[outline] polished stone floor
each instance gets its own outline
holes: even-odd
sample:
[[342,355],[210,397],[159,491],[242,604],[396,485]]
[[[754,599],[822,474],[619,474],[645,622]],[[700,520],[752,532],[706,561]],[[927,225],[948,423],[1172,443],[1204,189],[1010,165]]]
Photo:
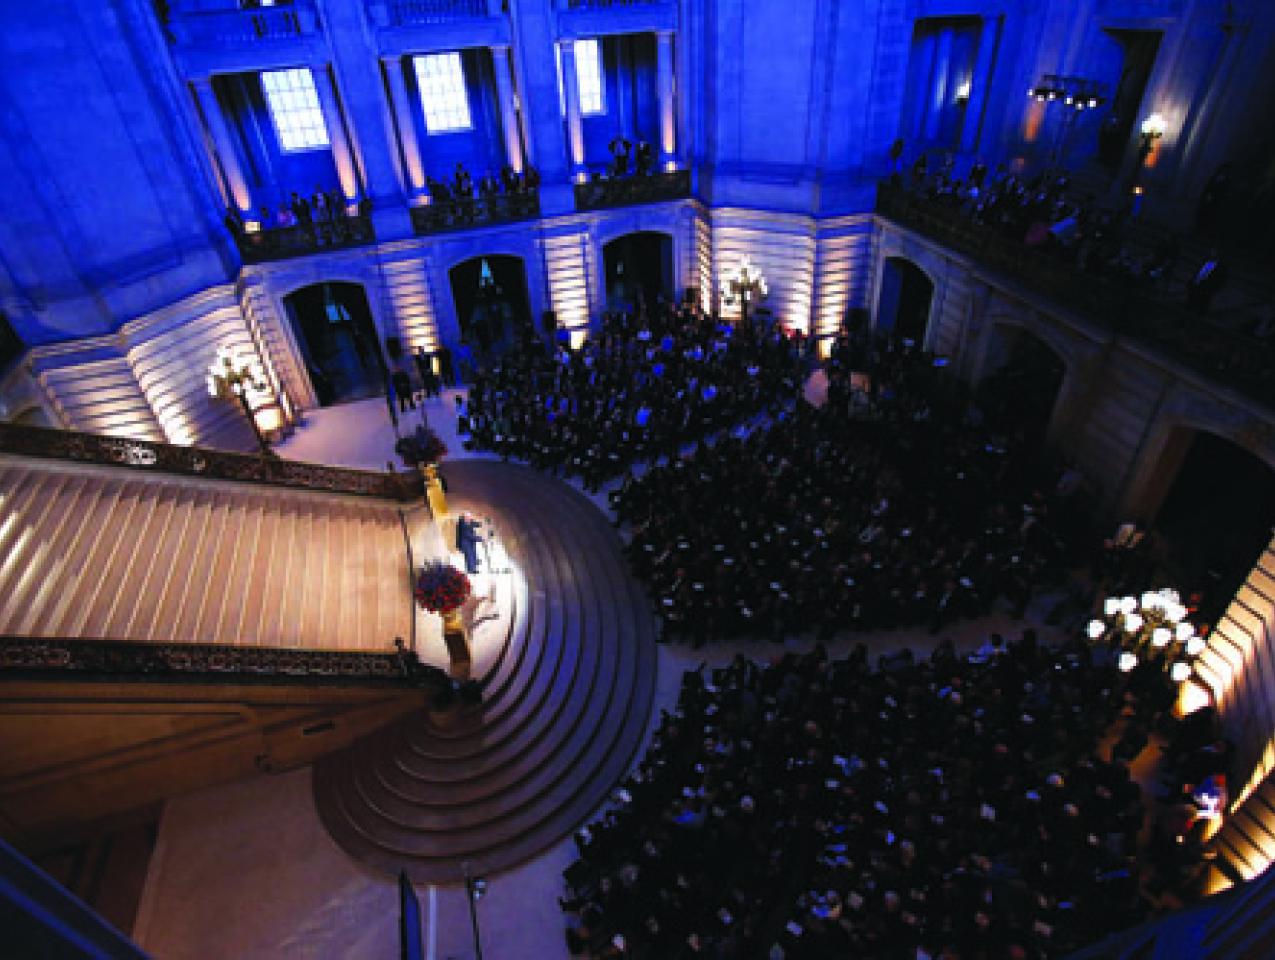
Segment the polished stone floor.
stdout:
[[[263,775],[173,800],[166,804],[133,936],[144,949],[165,960],[298,957],[385,958],[398,950],[398,900],[395,880],[362,869],[336,846],[318,822],[307,768],[279,775]],[[554,898],[561,893],[561,871],[573,861],[574,849],[569,837],[534,860],[490,878],[487,897],[478,905],[484,960],[566,960],[563,917]],[[383,401],[374,399],[318,411],[278,449],[283,456],[381,470],[392,455],[394,433]],[[460,877],[455,885],[419,886],[427,960],[472,960],[475,950]],[[661,708],[675,705],[683,671],[702,663],[725,664],[739,651],[764,659],[783,651],[770,644],[729,644],[699,649],[661,646],[653,723]],[[909,645],[921,652],[936,642],[929,634],[897,631],[841,638],[829,647],[834,656],[863,640],[874,655]],[[949,631],[960,649],[973,649],[993,630],[1012,636],[1025,625],[1005,615],[996,615]],[[429,422],[447,441],[452,456],[466,456],[455,436],[454,406],[450,396],[426,406]],[[800,649],[809,644],[795,642],[787,649]]]

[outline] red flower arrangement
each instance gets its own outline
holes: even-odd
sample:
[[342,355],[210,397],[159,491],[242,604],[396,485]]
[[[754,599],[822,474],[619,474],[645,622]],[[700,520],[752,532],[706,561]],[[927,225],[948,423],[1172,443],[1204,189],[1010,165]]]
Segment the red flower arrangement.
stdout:
[[422,608],[435,613],[446,614],[454,611],[462,605],[472,592],[472,586],[468,577],[464,572],[445,562],[435,561],[422,567],[418,576],[415,589],[415,599]]
[[403,437],[397,443],[395,449],[407,465],[412,466],[437,463],[447,452],[447,447],[437,433],[424,426],[418,426],[413,433]]

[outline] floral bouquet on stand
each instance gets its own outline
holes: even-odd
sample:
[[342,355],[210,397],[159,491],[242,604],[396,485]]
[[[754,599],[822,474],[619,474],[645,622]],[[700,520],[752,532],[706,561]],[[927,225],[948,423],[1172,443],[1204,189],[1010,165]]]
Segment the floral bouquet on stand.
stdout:
[[447,616],[453,614],[463,605],[472,592],[472,586],[468,576],[462,571],[444,561],[433,561],[423,566],[417,578],[415,589],[415,600],[422,609]]
[[447,454],[447,447],[438,434],[426,426],[420,424],[413,433],[399,439],[394,448],[407,466],[417,467],[424,465],[435,464]]

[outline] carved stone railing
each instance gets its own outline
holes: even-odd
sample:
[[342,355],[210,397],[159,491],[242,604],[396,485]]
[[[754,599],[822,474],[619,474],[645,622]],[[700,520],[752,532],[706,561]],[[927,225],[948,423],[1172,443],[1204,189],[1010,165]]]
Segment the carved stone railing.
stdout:
[[531,219],[540,216],[539,192],[532,190],[521,193],[499,194],[494,196],[449,200],[411,208],[411,218],[414,230],[419,236],[454,230],[469,229]]
[[602,10],[621,9],[626,7],[645,6],[666,2],[668,0],[561,0],[561,7],[570,10]]
[[281,683],[332,684],[349,683],[397,686],[420,686],[432,680],[430,668],[422,666],[412,654],[327,651],[205,644],[165,644],[96,640],[71,640],[19,637],[0,637],[0,677],[40,679],[125,679],[143,681]]
[[583,211],[668,201],[689,197],[691,193],[691,178],[688,169],[669,172],[614,178],[600,178],[574,185],[576,210]]
[[263,44],[292,41],[318,32],[319,23],[313,2],[298,2],[241,9],[234,8],[204,11],[185,11],[175,4],[165,26],[174,43],[181,47],[196,49],[210,47],[235,49],[252,48]]
[[292,488],[391,499],[406,502],[422,497],[423,482],[418,472],[379,473],[271,457],[37,427],[0,422],[0,452],[134,468],[145,471],[220,480],[271,484]]
[[449,22],[459,19],[488,16],[490,11],[488,0],[387,0],[386,5],[390,24],[397,26],[425,25]]
[[246,263],[257,263],[370,244],[376,240],[370,216],[357,215],[340,217],[308,226],[281,227],[250,232],[238,232],[235,237],[241,256]]
[[1122,335],[1157,348],[1188,368],[1225,383],[1268,405],[1275,406],[1275,383],[1269,373],[1275,366],[1275,346],[1251,336],[1209,324],[1178,302],[1164,298],[1134,278],[1119,280],[1085,271],[997,232],[994,228],[974,222],[958,209],[946,207],[886,183],[878,188],[876,212],[880,216],[925,235],[993,269],[1000,270],[1048,298]]

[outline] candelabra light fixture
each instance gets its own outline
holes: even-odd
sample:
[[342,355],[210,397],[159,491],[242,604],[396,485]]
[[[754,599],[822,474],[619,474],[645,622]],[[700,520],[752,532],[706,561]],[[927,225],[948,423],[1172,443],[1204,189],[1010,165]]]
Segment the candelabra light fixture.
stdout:
[[768,294],[768,290],[765,278],[761,271],[753,265],[746,255],[740,261],[733,272],[729,272],[721,281],[720,294],[723,305],[730,306],[738,305],[740,309],[740,325],[746,325],[750,303],[766,298]]
[[1160,590],[1144,592],[1141,596],[1108,597],[1104,600],[1103,615],[1090,620],[1087,626],[1087,635],[1094,643],[1105,642],[1114,650],[1119,649],[1117,664],[1121,671],[1130,672],[1143,663],[1159,658],[1173,682],[1181,684],[1190,678],[1195,660],[1205,650],[1206,642],[1187,618],[1188,612],[1176,590],[1165,588]]
[[215,399],[239,404],[252,430],[260,450],[264,454],[270,454],[270,449],[256,421],[256,407],[261,404],[255,402],[268,396],[268,386],[261,366],[249,352],[223,345],[219,347],[207,375],[206,381],[209,394]]
[[1028,90],[1028,95],[1032,100],[1045,105],[1058,105],[1064,108],[1061,125],[1053,147],[1051,160],[1056,164],[1063,151],[1070,131],[1078,118],[1087,111],[1091,111],[1106,103],[1098,81],[1080,77],[1046,74]]

